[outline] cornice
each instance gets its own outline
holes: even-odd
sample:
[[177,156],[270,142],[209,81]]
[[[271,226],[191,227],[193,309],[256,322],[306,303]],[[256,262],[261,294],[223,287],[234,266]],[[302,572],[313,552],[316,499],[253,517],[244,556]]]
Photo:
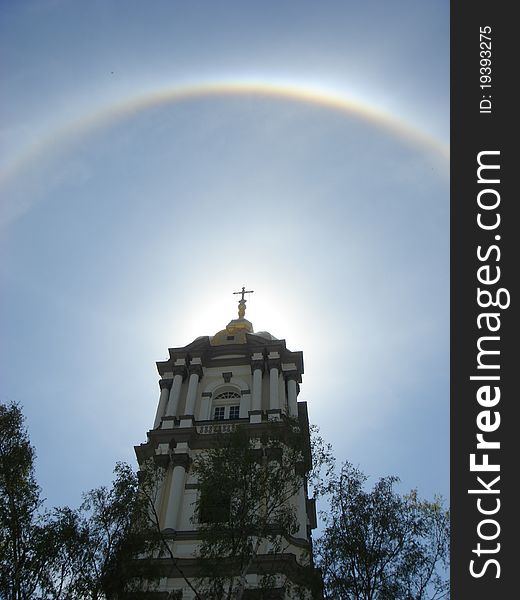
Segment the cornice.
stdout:
[[[194,422],[194,426],[188,427],[176,427],[169,429],[155,429],[148,432],[148,441],[134,448],[139,461],[155,454],[153,450],[161,444],[168,444],[170,448],[174,448],[180,443],[187,443],[190,449],[194,450],[211,448],[223,434],[218,427],[240,427],[252,437],[257,437],[263,433],[275,430],[283,432],[285,428],[293,426],[294,422],[282,415],[280,420],[265,420],[258,423],[252,423],[246,418],[230,421],[219,421],[211,420]],[[304,434],[308,439],[309,429],[306,407],[303,402],[298,402],[299,416],[298,420]],[[275,414],[279,414],[279,409],[273,409]],[[250,411],[251,415],[260,411]],[[306,459],[310,461],[310,454]]]
[[270,340],[252,333],[246,333],[246,344],[229,344],[212,346],[208,336],[202,337],[183,347],[169,348],[169,359],[165,361],[160,361],[156,363],[158,371],[162,375],[171,371],[176,362],[183,359],[188,366],[193,358],[199,359],[202,366],[207,367],[216,366],[218,357],[229,355],[243,355],[239,358],[218,360],[218,365],[222,366],[243,365],[250,364],[250,358],[252,354],[259,353],[265,356],[272,352],[278,352],[282,363],[295,363],[298,372],[303,375],[303,354],[300,350],[295,352],[288,350],[284,339]]

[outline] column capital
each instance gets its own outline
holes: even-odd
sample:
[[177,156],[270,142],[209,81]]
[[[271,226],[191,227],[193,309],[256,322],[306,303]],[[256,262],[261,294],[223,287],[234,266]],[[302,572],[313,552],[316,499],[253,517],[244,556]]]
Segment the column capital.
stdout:
[[267,361],[268,367],[270,370],[274,368],[280,370],[282,365],[281,360],[280,354],[276,351],[271,351],[267,356]]
[[251,361],[251,371],[254,372],[255,370],[259,370],[263,373],[265,369],[265,363],[263,358],[261,359],[254,359],[254,357]]
[[290,371],[283,371],[283,376],[286,382],[287,381],[293,380],[297,383],[300,383],[301,377],[298,371],[296,370],[292,370]]
[[171,389],[173,383],[173,379],[171,378],[165,378],[159,380],[159,385],[161,390],[166,389]]
[[203,369],[201,364],[199,363],[194,363],[196,364],[191,363],[188,369],[188,372],[190,376],[194,374],[198,375],[199,382],[203,375]]
[[160,454],[155,454],[153,457],[154,464],[159,467],[163,468],[167,468],[168,467],[169,459],[168,455]]
[[178,375],[182,375],[183,382],[187,375],[187,369],[185,365],[175,365],[173,368],[173,374],[174,376]]
[[279,356],[277,357],[268,357],[267,361],[269,370],[275,368],[279,370],[280,370],[281,366],[281,360]]
[[170,455],[170,461],[173,468],[177,466],[181,466],[187,471],[190,465],[191,461],[190,457],[189,457],[188,453],[176,453],[172,452]]

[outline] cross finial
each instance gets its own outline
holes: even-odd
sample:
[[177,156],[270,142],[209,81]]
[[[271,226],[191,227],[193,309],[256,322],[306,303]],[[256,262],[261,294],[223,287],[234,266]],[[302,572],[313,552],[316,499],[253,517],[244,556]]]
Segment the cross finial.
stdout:
[[246,305],[245,294],[255,292],[252,290],[246,290],[244,285],[241,291],[233,292],[233,294],[241,294],[241,298],[239,302],[238,312],[239,316],[239,318],[244,318]]
[[247,291],[245,290],[245,286],[243,286],[241,291],[234,292],[233,294],[241,294],[242,297],[241,298],[240,302],[241,302],[245,301],[244,295],[247,293],[252,293],[255,291],[251,290]]

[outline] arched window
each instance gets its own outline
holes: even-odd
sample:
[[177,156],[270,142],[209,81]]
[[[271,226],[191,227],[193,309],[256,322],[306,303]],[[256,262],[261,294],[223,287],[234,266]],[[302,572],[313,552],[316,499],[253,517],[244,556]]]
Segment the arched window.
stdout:
[[215,397],[213,403],[213,420],[234,420],[239,418],[241,393],[229,390],[218,393]]

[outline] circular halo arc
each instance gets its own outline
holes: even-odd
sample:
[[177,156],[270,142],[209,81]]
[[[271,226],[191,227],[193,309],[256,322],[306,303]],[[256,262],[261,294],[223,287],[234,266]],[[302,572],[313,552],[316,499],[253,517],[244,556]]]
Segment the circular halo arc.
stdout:
[[368,104],[349,99],[335,93],[317,88],[297,85],[285,85],[262,82],[243,83],[223,81],[203,84],[163,88],[146,94],[121,101],[93,112],[56,129],[25,149],[0,172],[0,186],[12,179],[29,163],[35,160],[49,148],[63,143],[96,127],[108,126],[111,122],[131,116],[147,109],[181,101],[206,97],[245,96],[253,96],[284,99],[313,105],[347,114],[363,120],[411,143],[422,146],[446,159],[450,156],[448,146],[426,133],[389,113]]

